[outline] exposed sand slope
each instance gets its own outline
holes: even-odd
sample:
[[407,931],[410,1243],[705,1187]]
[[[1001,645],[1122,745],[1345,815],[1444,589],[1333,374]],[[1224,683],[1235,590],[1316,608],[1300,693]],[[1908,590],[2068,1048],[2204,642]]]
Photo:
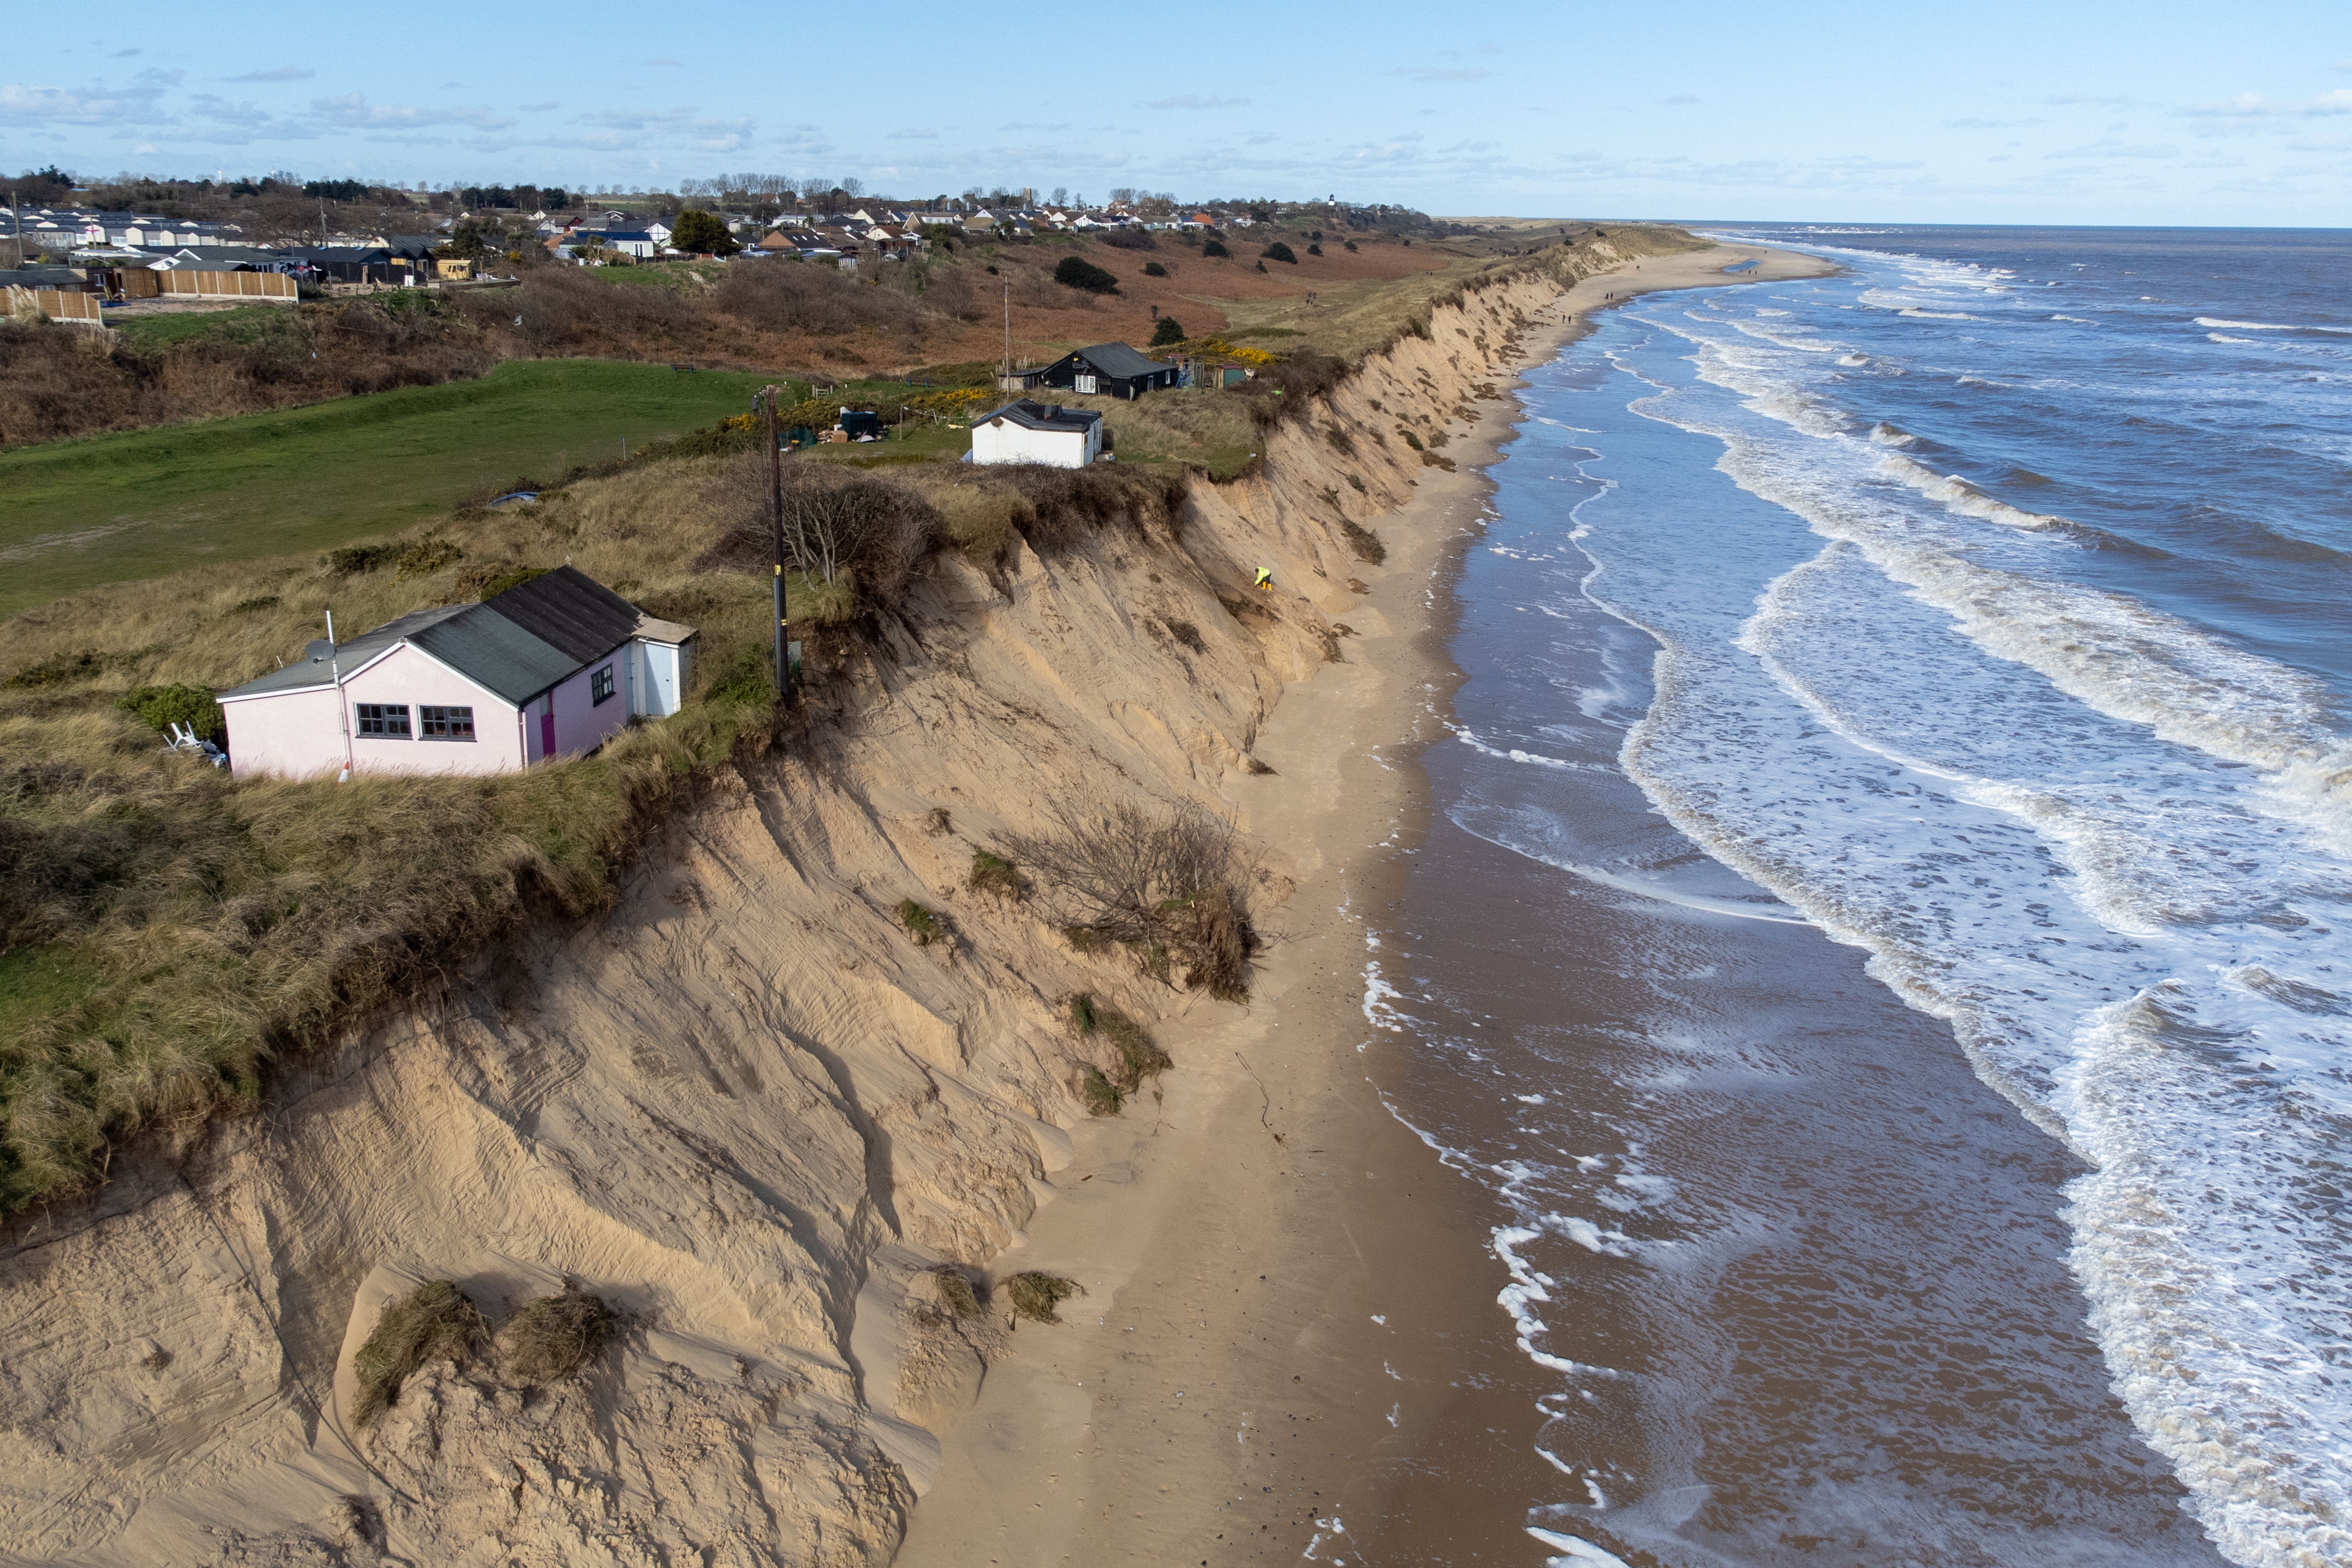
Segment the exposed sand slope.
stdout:
[[[94,1199],[24,1224],[0,1251],[0,1561],[63,1563],[877,1563],[889,1559],[987,1365],[1041,1331],[955,1321],[929,1269],[942,1262],[1008,1271],[1085,1119],[1071,1087],[1089,1051],[1058,1020],[1067,993],[1091,988],[1147,1018],[1181,1006],[1209,1028],[1240,1010],[1165,990],[1118,959],[1080,959],[1028,909],[961,889],[972,853],[1067,796],[1259,801],[1233,788],[1277,695],[1345,646],[1330,621],[1375,634],[1339,521],[1379,521],[1427,469],[1393,432],[1402,409],[1444,422],[1507,355],[1510,330],[1555,291],[1531,281],[1475,296],[1344,387],[1326,413],[1273,436],[1263,477],[1196,493],[1180,540],[1105,532],[1050,563],[1021,548],[996,581],[946,555],[828,725],[713,789],[647,856],[619,909],[592,926],[461,982],[282,1079],[263,1112],[131,1157]],[[373,1429],[352,1428],[350,1360],[386,1300],[425,1279],[457,1279],[496,1323],[569,1276],[626,1310],[621,1342],[584,1378],[541,1392],[502,1382],[492,1363],[427,1367]],[[1293,879],[1325,858],[1318,845],[1267,842],[1258,916],[1276,929]],[[918,949],[890,913],[908,896],[948,911],[956,940]],[[1165,1026],[1179,1080],[1213,1065],[1186,1056],[1194,1028]],[[1279,592],[1247,593],[1255,564],[1274,566]]]

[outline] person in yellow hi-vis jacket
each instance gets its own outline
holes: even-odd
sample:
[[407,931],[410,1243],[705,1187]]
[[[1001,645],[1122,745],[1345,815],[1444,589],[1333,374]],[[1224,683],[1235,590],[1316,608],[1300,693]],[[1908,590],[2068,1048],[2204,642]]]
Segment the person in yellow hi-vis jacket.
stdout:
[[1273,584],[1273,573],[1269,567],[1261,566],[1255,569],[1255,585],[1261,590],[1270,590]]

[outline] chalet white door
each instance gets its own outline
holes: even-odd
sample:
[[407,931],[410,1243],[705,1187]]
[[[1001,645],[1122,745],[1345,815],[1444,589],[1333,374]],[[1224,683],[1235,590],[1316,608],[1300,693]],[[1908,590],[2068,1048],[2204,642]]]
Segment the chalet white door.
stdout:
[[1081,395],[1095,395],[1097,390],[1097,379],[1094,374],[1080,374],[1075,376],[1075,390]]

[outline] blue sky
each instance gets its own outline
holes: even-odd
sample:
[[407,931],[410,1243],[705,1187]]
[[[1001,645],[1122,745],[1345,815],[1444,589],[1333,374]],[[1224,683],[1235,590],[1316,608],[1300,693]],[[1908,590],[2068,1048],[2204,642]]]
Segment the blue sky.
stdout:
[[131,2],[96,26],[18,28],[0,63],[0,174],[54,161],[80,173],[243,174],[657,188],[728,171],[863,179],[869,187],[914,197],[1002,182],[1102,195],[1114,186],[1407,203],[1443,213],[1939,222],[2152,223],[2352,226],[2352,4],[1983,4],[1971,6],[1694,4],[1433,6],[1396,4],[956,5],[567,4],[345,5],[219,26],[219,8]]

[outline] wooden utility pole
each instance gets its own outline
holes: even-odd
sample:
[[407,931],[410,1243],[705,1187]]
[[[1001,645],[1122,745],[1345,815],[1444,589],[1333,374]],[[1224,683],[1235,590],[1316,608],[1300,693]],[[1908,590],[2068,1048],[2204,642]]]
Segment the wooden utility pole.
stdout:
[[786,552],[783,526],[780,439],[777,405],[781,388],[772,384],[762,391],[766,407],[766,428],[772,474],[772,522],[774,560],[773,584],[775,681],[780,700],[789,705],[793,692],[790,668],[785,569]]

